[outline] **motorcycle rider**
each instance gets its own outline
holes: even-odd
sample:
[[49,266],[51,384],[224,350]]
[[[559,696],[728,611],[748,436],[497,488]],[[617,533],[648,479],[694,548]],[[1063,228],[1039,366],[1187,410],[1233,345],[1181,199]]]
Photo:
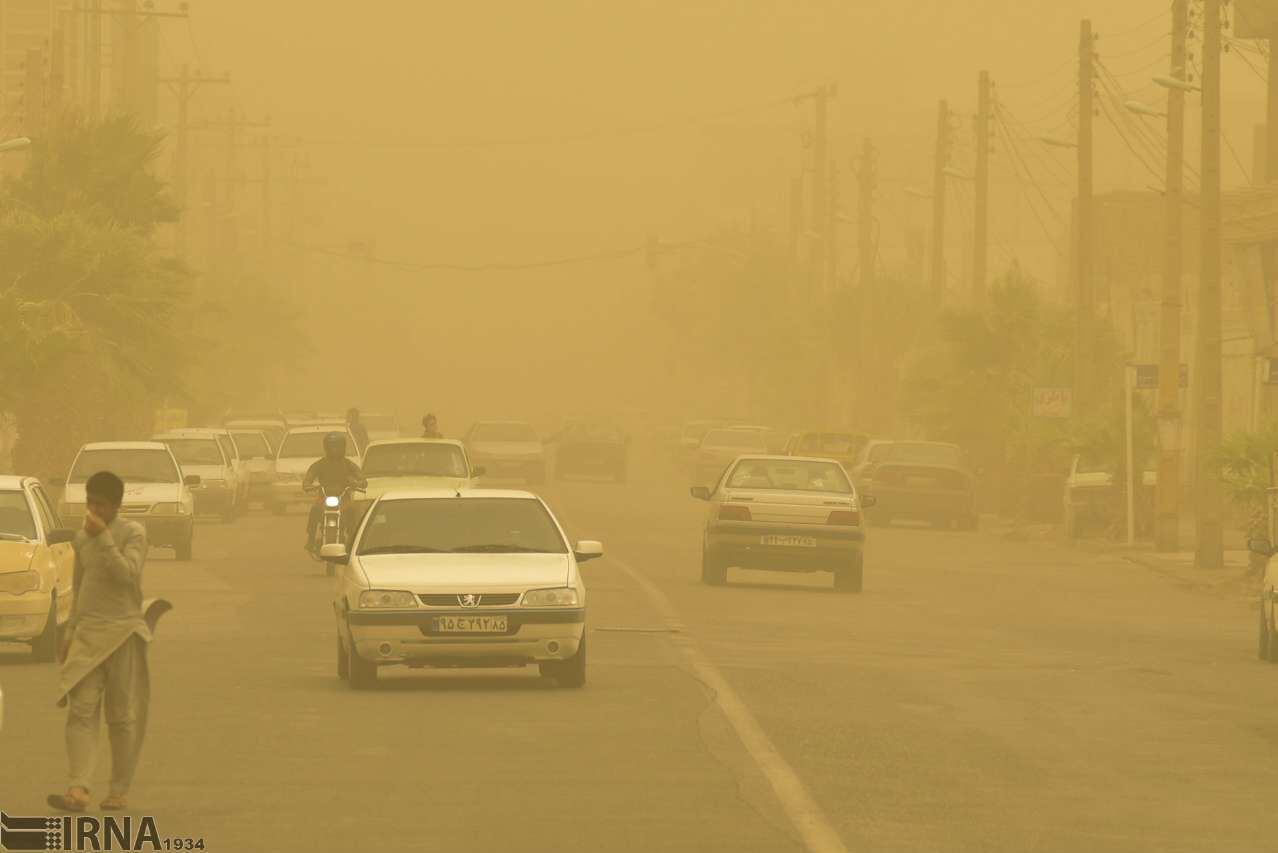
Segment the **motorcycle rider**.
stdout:
[[[304,476],[302,488],[308,491],[317,481],[320,486],[320,492],[308,515],[307,528],[306,551],[314,550],[315,533],[322,517],[324,496],[342,496],[348,487],[367,488],[367,481],[358,465],[346,456],[346,437],[342,433],[329,432],[323,438],[324,456],[312,463]],[[344,503],[342,509],[344,522],[348,504]]]

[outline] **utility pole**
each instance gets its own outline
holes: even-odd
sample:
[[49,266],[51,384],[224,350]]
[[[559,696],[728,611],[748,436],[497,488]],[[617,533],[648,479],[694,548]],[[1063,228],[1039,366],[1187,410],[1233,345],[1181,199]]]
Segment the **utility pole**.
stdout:
[[978,309],[984,305],[987,280],[988,238],[988,225],[989,153],[991,105],[991,83],[988,70],[981,70],[978,77],[977,113],[975,120],[976,147],[973,236],[974,240],[973,263],[972,300]]
[[175,193],[180,213],[177,228],[178,256],[185,258],[188,250],[189,228],[188,206],[189,190],[189,104],[199,86],[205,83],[229,83],[229,75],[218,77],[192,76],[188,66],[184,64],[177,78],[161,78],[160,81],[169,85],[177,100],[177,123],[175,131],[174,176]]
[[1073,406],[1077,412],[1089,402],[1088,372],[1093,367],[1088,362],[1086,335],[1092,315],[1093,203],[1093,64],[1094,54],[1091,21],[1084,18],[1080,23],[1080,33],[1078,49],[1079,75],[1078,85],[1079,103],[1077,149],[1076,248],[1075,262],[1076,306],[1075,319],[1076,325],[1073,394]]
[[1273,56],[1273,50],[1278,47],[1278,19],[1270,31],[1268,42],[1269,50],[1268,61],[1266,125],[1267,129],[1266,150],[1266,167],[1265,174],[1268,180],[1278,180],[1278,63]]
[[950,144],[949,113],[947,101],[941,100],[938,107],[938,116],[934,159],[932,248],[931,257],[931,287],[933,297],[938,307],[945,301],[946,282],[945,277],[944,252],[946,168],[948,164]]
[[260,233],[261,245],[264,256],[270,251],[272,243],[272,151],[269,135],[264,135],[262,141],[261,215]]
[[828,288],[833,291],[838,287],[837,275],[839,258],[838,245],[838,210],[839,204],[836,162],[829,160],[826,171],[828,186],[825,225],[826,259],[826,271],[825,275]]
[[1200,276],[1196,371],[1194,394],[1196,413],[1195,483],[1197,527],[1196,564],[1199,569],[1219,569],[1223,567],[1223,538],[1220,483],[1211,459],[1220,445],[1222,429],[1221,265],[1220,157],[1221,107],[1220,55],[1221,51],[1221,0],[1205,0],[1203,33],[1201,151],[1202,155],[1200,186],[1201,220]]
[[[1159,459],[1156,493],[1155,547],[1164,553],[1178,549],[1181,488],[1181,420],[1179,396],[1182,280],[1182,210],[1185,92],[1172,86],[1168,90],[1167,117],[1167,145],[1165,188],[1165,251],[1161,305],[1159,386],[1158,391]],[[1172,77],[1182,77],[1185,69],[1188,7],[1189,0],[1172,0],[1172,39],[1170,65]]]
[[[871,367],[875,349],[871,340],[875,326],[876,302],[876,248],[874,244],[874,218],[873,209],[876,184],[876,152],[870,139],[865,138],[857,173],[858,184],[857,227],[859,309],[857,328],[858,350],[858,375],[863,389],[867,391],[866,384],[875,380]],[[863,406],[874,395],[857,395]]]
[[830,236],[827,232],[828,220],[828,187],[827,164],[828,136],[828,102],[832,88],[823,84],[813,92],[814,106],[814,132],[812,146],[813,177],[810,221],[811,235],[810,269],[812,297],[816,299],[825,292],[827,271],[826,258]]

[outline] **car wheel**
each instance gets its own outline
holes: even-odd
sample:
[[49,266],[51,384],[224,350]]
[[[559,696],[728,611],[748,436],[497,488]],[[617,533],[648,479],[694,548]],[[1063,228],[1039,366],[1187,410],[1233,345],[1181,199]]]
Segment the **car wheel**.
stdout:
[[721,556],[710,551],[703,551],[701,578],[703,583],[714,586],[720,586],[725,584],[727,579],[727,566]]
[[185,541],[175,545],[175,556],[178,561],[188,561],[192,559],[193,545],[193,532]]
[[350,676],[350,658],[339,634],[336,640],[337,650],[337,674],[340,680],[347,680]]
[[854,593],[861,593],[863,586],[863,556],[858,554],[846,565],[835,570],[834,577],[834,589],[839,592]]
[[563,661],[548,662],[539,666],[540,673],[544,676],[554,679],[558,687],[565,688],[582,688],[586,682],[587,648],[584,634],[577,652],[573,657]]
[[57,621],[57,595],[55,591],[51,596],[51,603],[45,628],[41,635],[31,641],[32,660],[39,662],[51,662],[55,660],[61,633]]
[[378,674],[378,665],[365,661],[353,647],[348,656],[348,667],[349,681],[352,688],[356,690],[363,690],[370,689],[376,685]]

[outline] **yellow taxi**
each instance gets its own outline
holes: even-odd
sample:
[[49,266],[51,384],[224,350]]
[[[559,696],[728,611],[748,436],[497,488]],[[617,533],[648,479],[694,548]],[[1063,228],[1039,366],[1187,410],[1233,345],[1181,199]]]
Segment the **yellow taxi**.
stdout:
[[73,592],[74,554],[71,543],[75,531],[63,526],[42,484],[34,477],[0,476],[0,641],[29,643],[35,659],[45,661],[55,660],[60,630],[70,617]]

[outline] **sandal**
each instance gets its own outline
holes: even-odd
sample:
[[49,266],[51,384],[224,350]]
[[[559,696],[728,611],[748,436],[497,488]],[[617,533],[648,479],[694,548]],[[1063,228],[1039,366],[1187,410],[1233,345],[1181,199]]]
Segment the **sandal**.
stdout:
[[87,806],[89,801],[87,797],[83,799],[73,798],[63,794],[49,794],[46,800],[47,804],[53,808],[62,811],[77,813],[84,812]]
[[112,795],[107,797],[100,803],[99,808],[102,811],[123,811],[127,809],[127,799],[122,796],[116,796]]

